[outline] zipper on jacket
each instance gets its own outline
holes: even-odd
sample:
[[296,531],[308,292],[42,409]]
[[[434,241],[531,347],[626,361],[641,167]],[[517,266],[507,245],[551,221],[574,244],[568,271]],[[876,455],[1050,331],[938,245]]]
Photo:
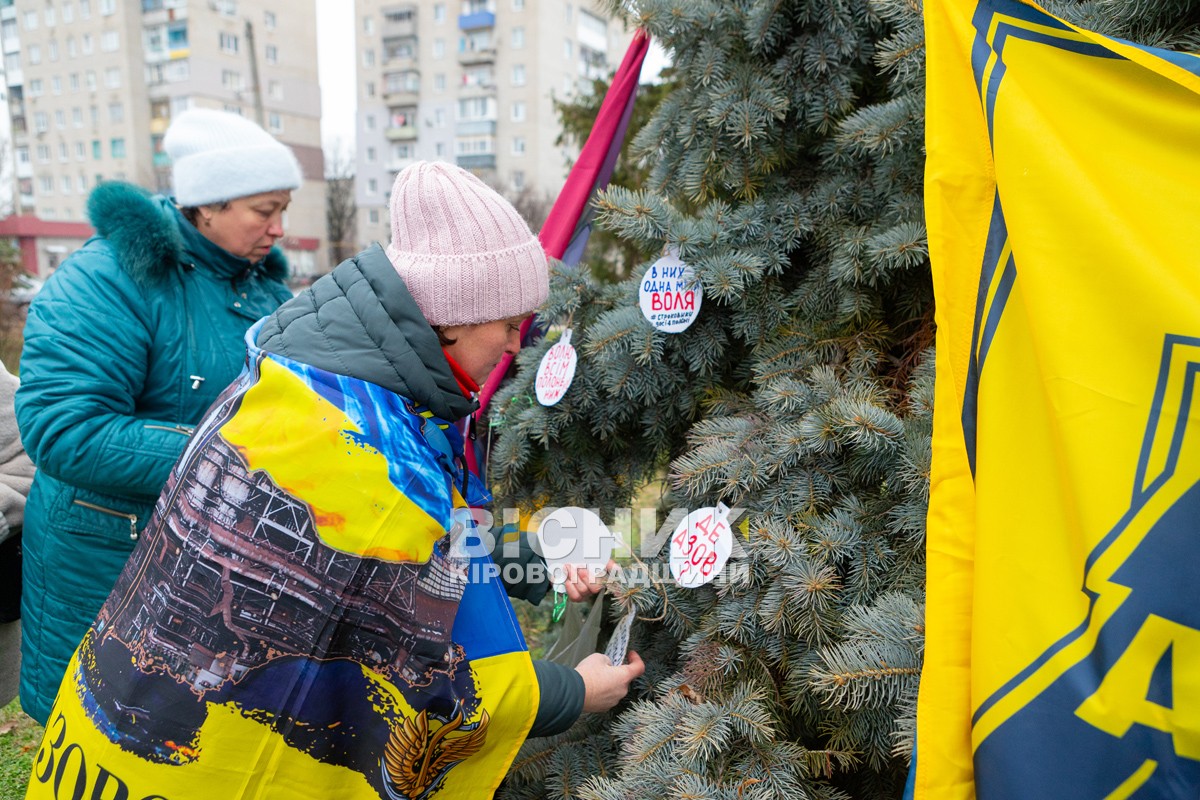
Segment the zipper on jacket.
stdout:
[[194,431],[194,427],[182,425],[168,426],[148,424],[143,426],[145,430],[159,430],[178,433],[189,437]]
[[135,514],[121,512],[106,508],[102,506],[81,500],[75,499],[73,503],[80,506],[112,516],[121,517],[128,519],[130,523],[130,539],[136,541],[138,538],[137,526],[138,518]]

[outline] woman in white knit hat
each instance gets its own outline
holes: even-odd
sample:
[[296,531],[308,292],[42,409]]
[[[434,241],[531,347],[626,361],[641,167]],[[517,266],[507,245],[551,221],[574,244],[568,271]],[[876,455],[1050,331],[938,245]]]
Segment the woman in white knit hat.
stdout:
[[89,197],[88,214],[98,233],[64,261],[30,306],[16,407],[22,438],[39,471],[27,508],[24,532],[23,657],[20,694],[24,710],[44,724],[68,661],[111,588],[146,525],[155,501],[197,421],[243,366],[245,330],[292,296],[284,283],[286,259],[274,245],[283,234],[283,214],[303,177],[293,153],[254,123],[228,112],[194,109],[176,116],[166,134],[163,147],[172,161],[173,197],[155,196],[129,183],[103,182]]
[[52,798],[57,783],[75,780],[77,764],[101,764],[114,783],[131,797],[345,800],[454,800],[490,798],[526,737],[563,732],[585,711],[605,712],[622,698],[645,667],[635,653],[621,666],[595,654],[573,669],[531,660],[480,526],[488,492],[465,470],[460,422],[478,406],[473,393],[504,353],[519,350],[518,324],[548,297],[548,263],[539,243],[511,205],[474,176],[447,164],[417,163],[398,175],[391,202],[393,238],[386,250],[376,245],[342,264],[247,333],[248,369],[213,405],[172,474],[150,527],[82,644],[61,690],[37,763],[69,766],[34,771],[28,798]]

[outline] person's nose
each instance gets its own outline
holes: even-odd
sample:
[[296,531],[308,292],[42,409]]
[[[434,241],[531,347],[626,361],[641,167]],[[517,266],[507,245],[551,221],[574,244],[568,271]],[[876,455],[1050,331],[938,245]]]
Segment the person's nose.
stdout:
[[282,211],[272,215],[266,234],[275,238],[281,238],[284,234],[284,216]]
[[512,356],[516,356],[521,348],[521,334],[520,330],[510,331],[506,342],[505,352]]

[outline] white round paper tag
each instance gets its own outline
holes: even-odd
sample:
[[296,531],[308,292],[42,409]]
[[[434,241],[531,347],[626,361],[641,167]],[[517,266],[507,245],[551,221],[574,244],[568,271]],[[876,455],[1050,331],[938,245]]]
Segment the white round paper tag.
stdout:
[[668,333],[679,333],[689,328],[698,315],[703,299],[702,289],[691,268],[674,255],[667,255],[655,262],[644,275],[640,287],[640,306],[643,314],[656,329]]
[[728,521],[729,509],[722,503],[715,507],[704,508],[693,511],[677,526],[670,543],[670,570],[677,583],[684,588],[696,588],[712,581],[724,566],[732,552],[732,534]]
[[546,516],[539,525],[537,535],[540,550],[549,571],[551,583],[557,586],[566,581],[565,565],[572,565],[589,569],[593,575],[599,575],[604,571],[618,542],[618,536],[610,531],[597,514],[587,509],[576,507],[563,507]]
[[544,406],[553,406],[562,399],[572,383],[577,364],[577,353],[571,344],[572,332],[569,328],[563,334],[561,339],[546,352],[540,363],[535,382],[535,389],[538,402]]

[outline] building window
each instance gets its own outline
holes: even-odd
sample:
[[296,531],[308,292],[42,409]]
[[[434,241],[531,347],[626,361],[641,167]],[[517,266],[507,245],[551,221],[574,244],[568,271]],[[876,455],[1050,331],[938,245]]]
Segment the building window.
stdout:
[[524,28],[519,26],[513,28],[511,32],[511,49],[520,49],[524,47],[525,41]]
[[172,24],[168,27],[167,36],[167,44],[169,50],[178,50],[187,49],[189,45],[188,27],[186,22]]
[[366,35],[373,35],[374,31],[374,27],[373,18],[369,16],[363,18],[363,30]]
[[43,93],[43,83],[42,79],[30,79],[28,87],[28,93],[31,98],[41,96]]
[[526,150],[526,145],[525,138],[520,136],[513,137],[511,151],[513,156],[520,156],[525,154]]
[[445,142],[436,142],[435,149],[436,157],[441,158],[445,157]]
[[74,7],[72,3],[68,1],[63,3],[62,10],[62,19],[64,23],[69,23],[73,22],[74,16]]
[[512,0],[512,11],[523,11],[525,7],[525,3],[524,0]]
[[64,195],[72,193],[73,189],[73,182],[70,176],[61,176],[60,183],[61,191]]
[[372,114],[367,114],[365,117],[365,126],[367,130],[375,130],[375,116]]
[[433,11],[434,23],[439,24],[444,23],[446,19],[446,7],[445,3],[439,2],[434,4]]
[[523,122],[526,118],[526,105],[524,101],[514,101],[511,105],[511,112],[510,117],[512,122]]
[[118,50],[120,46],[119,39],[119,32],[114,30],[112,31],[106,31],[101,34],[100,48],[104,52],[114,52]]
[[445,127],[446,121],[445,116],[445,109],[441,107],[435,108],[435,125],[437,128],[441,128]]
[[96,74],[94,70],[87,70],[85,73],[85,81],[84,81],[86,89],[93,92],[96,90],[97,86]]
[[31,65],[36,65],[41,63],[41,51],[39,45],[30,45],[28,51],[28,63]]
[[512,183],[513,189],[519,191],[525,188],[525,176],[524,171],[518,170],[514,170],[512,173]]
[[45,132],[50,128],[47,113],[39,111],[34,113],[34,130],[40,133]]
[[126,155],[125,142],[124,138],[117,137],[119,138],[112,138],[110,144],[111,156],[115,159],[123,159]]
[[565,6],[565,20],[569,25],[572,21],[573,13],[573,6],[568,2]]
[[85,160],[86,156],[86,148],[84,142],[78,140],[75,144],[75,150],[76,160],[81,161]]
[[81,173],[78,177],[78,185],[80,194],[86,193],[88,189],[88,179],[86,175]]
[[367,97],[375,97],[376,90],[375,88],[375,84],[372,80],[366,83],[365,90]]
[[94,51],[94,44],[92,36],[88,32],[81,35],[81,42],[80,47],[82,55],[91,55]]
[[109,104],[109,112],[110,122],[114,124],[119,124],[124,122],[123,106],[121,103],[117,102]]
[[221,32],[219,35],[219,47],[222,52],[233,54],[237,54],[239,47],[239,37],[234,34]]
[[42,193],[53,193],[54,189],[53,176],[40,176],[39,181]]
[[60,76],[56,75],[51,77],[51,90],[54,95],[61,95],[62,91],[62,85]]
[[56,23],[56,13],[54,7],[48,5],[45,9],[44,13],[45,23],[47,27],[53,27]]
[[278,53],[277,46],[273,45],[266,45],[265,50],[265,60],[267,64],[273,65],[278,64]]
[[226,89],[234,91],[240,91],[243,87],[241,73],[233,70],[222,70],[222,86]]
[[66,41],[67,49],[67,54],[69,58],[76,58],[78,53],[75,37],[68,37]]
[[82,109],[79,107],[73,107],[72,112],[72,122],[74,127],[79,128],[83,127],[83,118]]
[[379,212],[375,209],[370,209],[368,214],[369,222],[376,225],[379,221]]
[[57,129],[61,130],[66,127],[66,121],[65,112],[62,108],[55,111],[55,120]]
[[69,160],[69,156],[68,147],[66,142],[60,142],[58,146],[59,158],[59,162],[65,162]]
[[50,159],[50,151],[48,145],[40,144],[37,147],[37,155],[39,163],[48,163]]
[[120,69],[116,67],[113,67],[106,70],[105,83],[108,88],[120,88],[121,84],[121,74]]
[[283,100],[283,90],[282,85],[279,81],[271,80],[268,84],[268,96],[273,100]]
[[99,0],[99,10],[102,15],[111,15],[115,13],[116,9],[116,0]]
[[365,67],[373,67],[375,64],[375,53],[373,49],[366,49],[363,53],[363,63]]
[[18,164],[24,166],[30,164],[29,150],[27,146],[22,146],[15,149],[15,155]]
[[92,154],[94,160],[99,160],[103,157],[102,150],[102,144],[100,140],[97,139],[92,141]]
[[432,52],[433,58],[440,59],[444,57],[445,53],[445,43],[443,38],[437,38],[433,40]]
[[90,0],[79,0],[80,15],[81,19],[90,19],[91,15],[91,5]]
[[25,22],[25,29],[28,31],[37,30],[39,23],[39,19],[36,11],[27,11],[24,16]]
[[59,55],[57,40],[52,40],[47,44],[48,58],[50,62],[57,62]]
[[525,68],[523,64],[516,64],[512,66],[511,79],[512,86],[518,87],[520,86],[524,86],[526,82],[525,72]]
[[368,181],[368,191],[370,194],[374,194],[378,192],[378,181],[374,178],[369,178]]
[[266,11],[264,13],[264,27],[268,30],[274,30],[276,27],[276,16],[274,12]]
[[376,160],[376,149],[373,147],[367,147],[366,150],[366,160],[370,163],[374,163]]
[[97,106],[93,105],[89,107],[91,125],[94,127],[99,124],[99,110]]
[[79,91],[80,86],[78,73],[71,73],[69,77],[69,85],[72,92],[74,93]]
[[278,134],[283,133],[283,124],[281,115],[276,112],[271,112],[268,116],[268,128],[271,133]]
[[444,92],[446,88],[446,78],[445,74],[435,74],[433,83],[435,92]]
[[573,59],[574,53],[573,41],[569,39],[564,39],[564,58],[569,61]]

